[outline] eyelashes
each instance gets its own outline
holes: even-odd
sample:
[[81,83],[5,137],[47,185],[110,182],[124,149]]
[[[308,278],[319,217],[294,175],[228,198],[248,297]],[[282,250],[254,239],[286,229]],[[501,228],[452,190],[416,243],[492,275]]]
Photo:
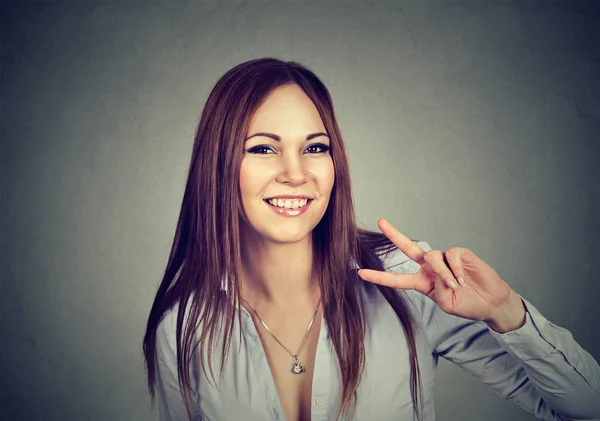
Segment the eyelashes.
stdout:
[[265,145],[258,145],[253,147],[246,150],[246,152],[253,154],[258,154],[263,155],[271,153],[275,153],[275,152],[271,146]]
[[313,152],[310,153],[327,153],[330,149],[331,148],[327,145],[322,143],[314,143],[310,145],[305,149],[308,150],[312,148],[316,148],[320,150]]
[[[259,155],[273,154],[277,153],[274,147],[270,145],[266,145],[257,145],[253,147],[246,150],[246,152]],[[330,151],[330,146],[322,143],[312,143],[305,149],[305,153],[314,154],[326,153]]]

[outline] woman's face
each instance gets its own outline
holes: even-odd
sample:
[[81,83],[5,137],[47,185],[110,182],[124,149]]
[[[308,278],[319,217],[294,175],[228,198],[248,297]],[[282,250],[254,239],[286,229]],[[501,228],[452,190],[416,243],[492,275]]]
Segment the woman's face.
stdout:
[[245,142],[240,172],[240,187],[242,204],[247,219],[242,221],[242,226],[270,241],[284,243],[297,242],[307,237],[322,218],[327,208],[334,181],[334,170],[332,158],[329,152],[330,142],[319,114],[314,104],[297,85],[287,85],[274,90],[253,115]]

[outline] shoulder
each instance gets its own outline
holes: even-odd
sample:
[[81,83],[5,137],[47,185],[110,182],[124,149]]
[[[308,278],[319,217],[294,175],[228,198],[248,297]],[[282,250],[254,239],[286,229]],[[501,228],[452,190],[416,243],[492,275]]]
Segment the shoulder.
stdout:
[[177,359],[176,327],[178,310],[178,304],[175,304],[173,307],[165,311],[156,329],[156,346],[157,356],[167,363],[176,363]]
[[[179,315],[180,304],[176,302],[173,306],[165,311],[156,329],[156,343],[157,355],[165,360],[165,362],[172,360],[176,362],[177,352],[177,322]],[[182,329],[186,329],[186,324],[192,303],[192,299],[191,297],[187,304],[183,322]]]
[[[387,253],[383,253],[378,256],[384,267],[385,271],[409,274],[417,273],[420,269],[420,265],[411,259],[403,252],[399,248],[395,248]],[[413,315],[420,319],[423,314],[432,311],[431,301],[418,292],[413,290],[406,290],[398,289],[397,292],[411,308]],[[428,242],[420,240],[412,240],[424,250],[427,251],[433,250]],[[380,295],[375,293],[373,284],[365,281],[365,286],[371,297]],[[375,301],[383,303],[383,301],[376,299]]]
[[[386,271],[400,272],[405,273],[415,273],[419,270],[420,266],[399,249],[395,247],[391,252],[379,255],[379,257],[383,264]],[[426,251],[430,251],[432,249],[428,242],[420,240],[413,240],[413,242]]]
[[[386,271],[391,272],[397,272],[407,274],[414,274],[418,272],[420,268],[419,264],[411,259],[403,252],[400,249],[396,248],[390,252],[380,256],[380,258]],[[416,305],[421,311],[425,301],[423,295],[414,290],[396,290]],[[433,250],[428,242],[421,240],[412,240],[425,251]]]

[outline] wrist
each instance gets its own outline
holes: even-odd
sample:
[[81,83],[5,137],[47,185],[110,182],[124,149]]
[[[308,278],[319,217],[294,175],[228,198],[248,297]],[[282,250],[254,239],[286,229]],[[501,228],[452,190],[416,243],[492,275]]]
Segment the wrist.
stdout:
[[485,320],[486,324],[497,333],[504,334],[521,328],[526,323],[526,315],[527,309],[522,299],[515,292],[511,290],[511,295],[505,304],[500,307],[490,319]]

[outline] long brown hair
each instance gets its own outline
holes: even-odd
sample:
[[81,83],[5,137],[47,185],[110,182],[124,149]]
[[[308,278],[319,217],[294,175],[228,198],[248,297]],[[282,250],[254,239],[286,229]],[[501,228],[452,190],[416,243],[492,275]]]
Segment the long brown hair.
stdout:
[[[270,93],[279,86],[295,84],[301,87],[317,108],[329,137],[335,174],[335,181],[326,213],[312,232],[314,257],[323,301],[324,315],[339,364],[343,385],[338,414],[354,411],[359,383],[364,369],[365,357],[364,341],[366,324],[361,297],[361,280],[348,262],[355,261],[361,268],[384,269],[380,256],[396,248],[383,234],[360,229],[356,226],[348,163],[329,92],[313,72],[296,62],[286,62],[272,58],[253,60],[237,65],[219,79],[208,97],[196,133],[188,176],[175,235],[167,266],[150,312],[143,344],[150,393],[154,402],[156,378],[156,330],[165,313],[178,303],[176,331],[178,376],[181,390],[190,415],[191,387],[189,369],[194,352],[198,347],[203,371],[207,373],[205,362],[206,352],[210,376],[214,380],[211,358],[215,340],[224,335],[220,352],[222,376],[236,316],[241,322],[241,314],[238,308],[241,255],[239,218],[243,211],[239,191],[239,176],[244,140],[253,114]],[[420,419],[421,384],[413,322],[403,295],[388,287],[376,286],[397,314],[404,330],[410,352],[411,373],[410,378],[411,394],[416,416]],[[201,325],[200,339],[194,343],[194,338]],[[222,294],[223,285],[229,293]]]

